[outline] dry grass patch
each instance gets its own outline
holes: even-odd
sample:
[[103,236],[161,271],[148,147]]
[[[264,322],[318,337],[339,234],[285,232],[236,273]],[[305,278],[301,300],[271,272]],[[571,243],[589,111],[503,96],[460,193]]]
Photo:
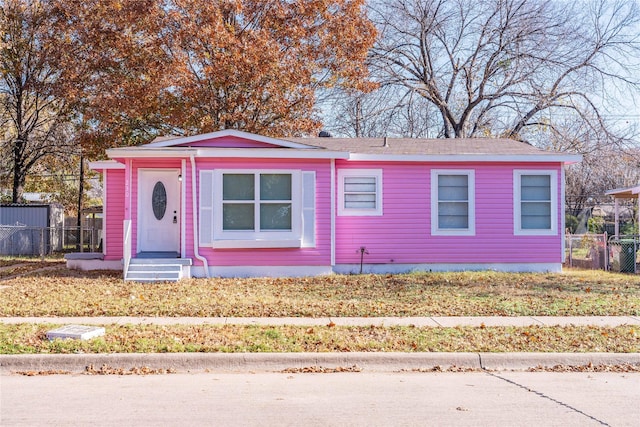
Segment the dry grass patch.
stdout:
[[517,274],[490,272],[441,273],[424,273],[393,275],[338,275],[303,278],[223,279],[195,279],[172,283],[143,284],[122,281],[120,273],[106,272],[83,273],[64,269],[2,281],[6,288],[0,290],[0,316],[150,316],[249,317],[437,316],[600,315],[640,315],[640,278],[634,275],[572,270],[559,274]]
[[577,326],[557,327],[491,327],[481,328],[467,327],[445,328],[419,327],[340,327],[258,326],[224,325],[168,326],[108,325],[104,336],[85,341],[57,339],[49,342],[45,333],[58,325],[19,324],[15,325],[0,325],[0,353],[9,354],[40,353],[162,353],[185,352],[406,352],[604,352],[631,353],[640,351],[640,330],[635,326],[607,327]]
[[58,260],[47,260],[45,261],[29,259],[7,260],[0,259],[0,280],[11,278],[17,276],[24,276],[32,274],[42,269],[53,269],[51,268],[62,269],[66,267],[64,261]]

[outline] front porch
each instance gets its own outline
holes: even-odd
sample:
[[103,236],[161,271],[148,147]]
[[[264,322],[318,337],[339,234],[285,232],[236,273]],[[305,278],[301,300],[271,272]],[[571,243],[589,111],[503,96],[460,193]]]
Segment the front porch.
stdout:
[[191,278],[191,272],[192,260],[189,258],[178,258],[177,254],[160,252],[154,253],[141,253],[125,262],[125,260],[104,260],[104,254],[92,252],[86,253],[69,253],[64,256],[67,268],[85,271],[100,270],[124,270],[124,280],[143,282],[176,281],[185,278]]

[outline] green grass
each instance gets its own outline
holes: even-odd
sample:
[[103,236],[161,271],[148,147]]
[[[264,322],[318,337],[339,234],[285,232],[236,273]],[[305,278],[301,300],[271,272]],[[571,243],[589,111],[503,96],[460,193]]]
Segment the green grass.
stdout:
[[640,329],[636,326],[624,326],[612,328],[587,326],[547,327],[493,327],[479,328],[467,327],[445,328],[400,326],[392,327],[335,327],[323,326],[319,327],[234,325],[161,326],[153,325],[106,325],[106,335],[88,341],[56,339],[52,341],[46,340],[46,332],[60,325],[32,324],[0,325],[0,354],[53,353],[98,353],[235,352],[353,352],[357,351],[376,352],[606,352],[631,353],[640,351]]

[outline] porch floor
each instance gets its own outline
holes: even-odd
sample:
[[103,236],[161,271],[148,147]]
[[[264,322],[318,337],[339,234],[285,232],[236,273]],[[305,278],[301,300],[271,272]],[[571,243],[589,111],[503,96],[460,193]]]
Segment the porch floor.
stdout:
[[135,258],[180,258],[180,254],[178,252],[174,252],[168,251],[170,252],[141,252],[137,254]]

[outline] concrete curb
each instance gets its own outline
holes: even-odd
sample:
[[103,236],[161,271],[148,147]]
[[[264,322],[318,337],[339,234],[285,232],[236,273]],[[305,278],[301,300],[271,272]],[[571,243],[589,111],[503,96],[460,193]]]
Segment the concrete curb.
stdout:
[[595,365],[633,365],[640,366],[640,353],[627,354],[623,353],[377,353],[355,352],[349,353],[228,353],[99,354],[25,355],[0,355],[0,373],[5,374],[26,371],[68,371],[74,373],[84,372],[86,367],[90,365],[97,369],[104,365],[113,368],[128,370],[132,368],[171,369],[180,372],[210,371],[215,372],[278,372],[287,369],[300,369],[313,367],[334,368],[348,368],[356,366],[366,372],[395,372],[405,370],[428,370],[439,369],[446,370],[452,368],[500,370],[524,370],[537,367],[552,367],[558,365],[576,366]]
[[492,370],[525,370],[538,367],[552,367],[560,365],[567,366],[606,365],[629,365],[640,366],[640,353],[480,353],[481,364],[483,369]]
[[280,371],[291,368],[300,369],[312,367],[335,368],[346,368],[356,366],[362,370],[387,372],[405,369],[430,369],[438,365],[444,369],[454,366],[480,369],[480,361],[477,353],[377,353],[356,352],[352,353],[193,353],[137,354],[85,354],[43,355],[0,355],[0,372],[63,370],[74,372],[83,372],[86,366],[91,365],[97,369],[103,365],[128,370],[132,368],[147,367],[154,369],[173,369],[177,371],[215,371],[219,372]]

